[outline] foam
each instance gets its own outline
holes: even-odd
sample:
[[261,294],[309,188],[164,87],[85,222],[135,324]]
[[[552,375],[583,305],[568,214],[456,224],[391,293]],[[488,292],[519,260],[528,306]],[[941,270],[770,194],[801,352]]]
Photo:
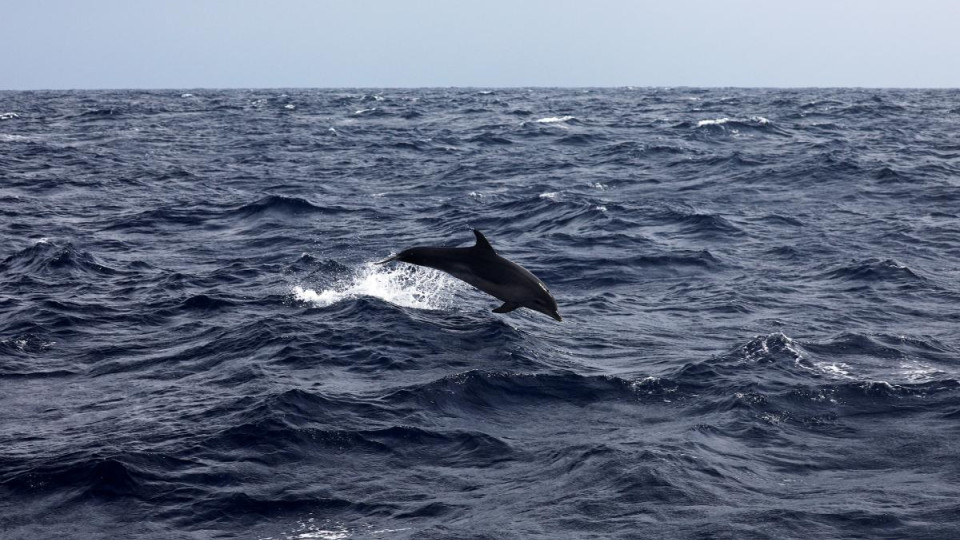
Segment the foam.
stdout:
[[292,289],[293,296],[299,301],[310,303],[317,307],[325,307],[344,300],[362,297],[374,297],[398,306],[418,309],[439,310],[451,305],[456,291],[465,287],[461,283],[441,272],[409,265],[380,266],[373,263],[366,263],[356,271],[353,276],[335,284],[330,288],[319,291],[296,286]]
[[850,371],[850,366],[845,363],[825,362],[814,362],[814,365],[825,374],[838,378],[849,379],[853,378]]
[[320,521],[312,517],[298,522],[294,530],[283,533],[279,536],[260,537],[259,540],[344,540],[350,538],[353,533],[342,524],[334,524],[327,520]]
[[697,127],[702,127],[712,125],[722,125],[727,123],[732,120],[728,117],[723,118],[708,120],[702,120],[697,123]]
[[701,127],[714,125],[721,126],[730,122],[751,123],[761,126],[767,126],[770,122],[767,118],[760,116],[751,116],[748,121],[726,117],[714,119],[701,120],[697,124],[697,128]]
[[902,363],[900,367],[900,371],[902,375],[908,382],[913,383],[924,382],[934,380],[936,376],[945,374],[937,369],[925,363],[917,361],[910,362]]
[[564,122],[575,119],[575,116],[564,116],[560,117],[548,117],[539,119],[534,122],[541,123],[559,123]]
[[14,112],[6,112],[4,113],[0,113],[0,120],[6,120],[10,119],[19,118],[19,114],[18,114]]

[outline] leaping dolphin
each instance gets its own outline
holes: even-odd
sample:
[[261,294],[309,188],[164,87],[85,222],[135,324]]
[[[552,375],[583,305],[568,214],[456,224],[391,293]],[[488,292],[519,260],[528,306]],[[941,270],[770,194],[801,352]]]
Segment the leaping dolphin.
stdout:
[[505,303],[492,311],[496,313],[508,313],[520,307],[524,307],[548,315],[558,321],[562,321],[556,302],[543,282],[526,269],[498,255],[481,232],[475,229],[476,245],[464,248],[412,247],[375,264],[385,264],[394,260],[436,269],[447,273],[491,295]]

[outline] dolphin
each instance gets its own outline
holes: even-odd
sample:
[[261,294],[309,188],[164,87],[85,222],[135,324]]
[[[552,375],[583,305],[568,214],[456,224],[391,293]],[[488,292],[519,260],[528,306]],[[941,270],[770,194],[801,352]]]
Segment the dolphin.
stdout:
[[543,282],[526,269],[498,255],[482,233],[474,228],[476,243],[473,247],[459,248],[413,247],[376,263],[381,264],[398,261],[436,269],[447,273],[487,293],[504,302],[501,306],[491,311],[497,313],[508,313],[518,308],[523,307],[548,315],[558,321],[562,321],[556,302]]

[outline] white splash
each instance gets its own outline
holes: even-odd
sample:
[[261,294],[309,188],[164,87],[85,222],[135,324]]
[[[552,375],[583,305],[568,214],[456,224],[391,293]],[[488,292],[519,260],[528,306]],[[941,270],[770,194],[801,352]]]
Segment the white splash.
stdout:
[[915,360],[913,361],[901,363],[900,368],[901,373],[910,383],[923,382],[933,379],[935,376],[943,374],[941,371],[927,364]]
[[607,210],[606,206],[600,205],[599,206],[595,206],[595,210],[602,212],[607,212]]
[[539,198],[552,200],[556,200],[559,194],[558,192],[547,192],[539,195]]
[[350,537],[350,533],[345,529],[329,530],[319,529],[301,533],[294,538],[308,540],[306,539],[327,540],[343,540]]
[[850,366],[845,363],[814,362],[814,365],[824,373],[834,377],[846,379],[851,379],[853,378],[850,372]]
[[308,519],[299,521],[295,529],[284,533],[278,536],[260,537],[259,540],[346,540],[354,534],[344,526],[337,524],[331,524],[329,520],[324,520],[321,522],[312,517]]
[[288,110],[293,110],[296,108],[295,105],[291,104],[288,104],[284,105],[284,108]]
[[575,119],[575,116],[564,116],[560,117],[548,117],[539,119],[534,122],[541,123],[559,123],[564,122]]
[[731,119],[727,117],[722,118],[709,120],[702,120],[697,123],[697,127],[702,127],[712,125],[722,125],[727,123],[731,121]]
[[375,297],[398,306],[420,309],[443,309],[451,304],[456,291],[465,286],[440,271],[407,265],[379,266],[373,263],[365,263],[353,277],[336,284],[331,288],[319,291],[296,286],[292,290],[294,297],[300,301],[310,303],[317,307],[325,307],[344,300],[362,297]]
[[181,96],[181,98],[189,98],[194,97],[194,94],[190,93],[182,93]]
[[[727,117],[722,118],[702,120],[697,123],[697,127],[711,126],[712,125],[721,126],[732,121],[746,122],[741,119],[739,120]],[[761,116],[753,116],[749,118],[748,122],[761,126],[767,126],[771,121]]]
[[19,118],[19,114],[15,112],[8,112],[4,113],[0,113],[0,120],[6,120],[10,119]]
[[370,112],[376,111],[378,109],[375,107],[371,107],[373,108],[368,108],[360,109],[354,112],[354,115],[361,115]]

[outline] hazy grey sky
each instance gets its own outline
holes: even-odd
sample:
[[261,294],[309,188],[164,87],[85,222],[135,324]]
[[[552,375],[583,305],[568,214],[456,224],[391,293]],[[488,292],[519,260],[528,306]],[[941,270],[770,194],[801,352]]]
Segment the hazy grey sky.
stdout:
[[313,0],[0,0],[0,89],[87,88],[518,86],[795,86],[960,87],[960,1],[952,0],[709,0],[635,1],[623,0],[331,1]]

